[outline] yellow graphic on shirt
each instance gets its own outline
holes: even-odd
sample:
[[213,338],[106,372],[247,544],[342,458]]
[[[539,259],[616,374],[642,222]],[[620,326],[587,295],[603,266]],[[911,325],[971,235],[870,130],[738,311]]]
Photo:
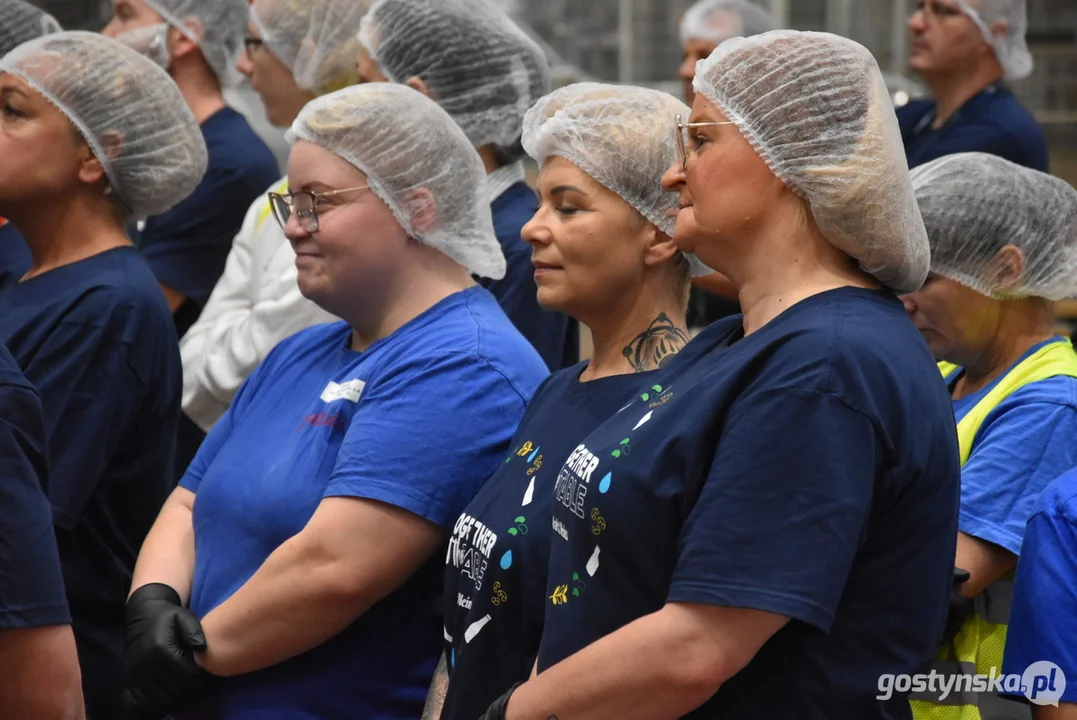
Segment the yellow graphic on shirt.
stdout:
[[554,605],[562,605],[568,603],[568,585],[564,584],[556,587],[553,593],[550,597],[551,600]]
[[607,523],[601,515],[598,508],[594,507],[590,513],[590,517],[593,523],[594,523],[591,528],[592,533],[596,536],[600,535],[607,527]]
[[529,455],[533,451],[534,447],[532,441],[527,441],[516,451],[516,455],[522,457]]
[[493,590],[493,596],[491,601],[494,606],[499,606],[508,600],[508,595],[502,589],[502,584],[498,581],[494,583]]

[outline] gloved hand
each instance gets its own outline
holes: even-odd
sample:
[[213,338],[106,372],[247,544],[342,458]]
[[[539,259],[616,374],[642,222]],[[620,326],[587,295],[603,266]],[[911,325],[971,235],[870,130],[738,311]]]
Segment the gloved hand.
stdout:
[[206,649],[206,641],[198,618],[183,606],[178,593],[166,584],[152,583],[141,587],[132,594],[126,605],[125,660],[124,664],[127,693],[137,708],[147,713],[166,713],[180,708],[201,696],[212,677],[196,663],[194,653]]
[[961,597],[960,590],[961,585],[969,579],[969,572],[955,567],[954,574],[954,583],[952,587],[949,606],[943,638],[943,646],[949,645],[954,639],[964,624],[974,613],[974,600]]
[[518,682],[510,687],[507,692],[497,699],[487,710],[479,720],[505,720],[505,715],[508,703],[512,695],[515,691],[522,683]]

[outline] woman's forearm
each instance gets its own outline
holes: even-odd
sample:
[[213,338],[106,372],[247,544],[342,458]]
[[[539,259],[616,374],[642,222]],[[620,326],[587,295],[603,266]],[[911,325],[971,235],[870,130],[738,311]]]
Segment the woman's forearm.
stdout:
[[172,587],[180,596],[185,605],[188,601],[193,580],[195,553],[192,511],[195,495],[184,488],[176,488],[163,507],[145,540],[138,556],[129,593],[148,583],[161,583]]
[[449,683],[446,654],[443,652],[436,669],[429,689],[421,720],[440,720],[441,715],[445,700]]

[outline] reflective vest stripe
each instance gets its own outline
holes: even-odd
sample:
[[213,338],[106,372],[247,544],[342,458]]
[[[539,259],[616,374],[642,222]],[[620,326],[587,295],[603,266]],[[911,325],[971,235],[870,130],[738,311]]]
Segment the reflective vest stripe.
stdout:
[[[951,643],[941,649],[939,658],[932,663],[931,670],[946,676],[974,673],[988,676],[1001,674],[1008,621],[1012,605],[1013,577],[1011,573],[990,586],[973,601],[974,614],[961,628]],[[1077,377],[1077,357],[1069,339],[1047,344],[1012,369],[957,423],[962,467],[969,460],[981,427],[988,416],[1015,391],[1029,384],[1057,376]],[[995,692],[976,692],[969,690],[941,698],[941,693],[919,692],[910,700],[915,720],[1029,720],[1031,712],[1028,706],[999,697]],[[950,363],[939,362],[940,372],[948,379],[960,368]]]

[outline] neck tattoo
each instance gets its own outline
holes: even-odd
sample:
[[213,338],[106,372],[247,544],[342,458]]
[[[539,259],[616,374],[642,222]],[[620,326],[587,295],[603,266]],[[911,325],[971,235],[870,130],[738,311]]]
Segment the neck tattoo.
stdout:
[[624,357],[628,360],[637,373],[658,369],[673,356],[683,349],[689,341],[687,333],[675,325],[664,313],[660,313],[645,331],[635,337],[623,350]]

